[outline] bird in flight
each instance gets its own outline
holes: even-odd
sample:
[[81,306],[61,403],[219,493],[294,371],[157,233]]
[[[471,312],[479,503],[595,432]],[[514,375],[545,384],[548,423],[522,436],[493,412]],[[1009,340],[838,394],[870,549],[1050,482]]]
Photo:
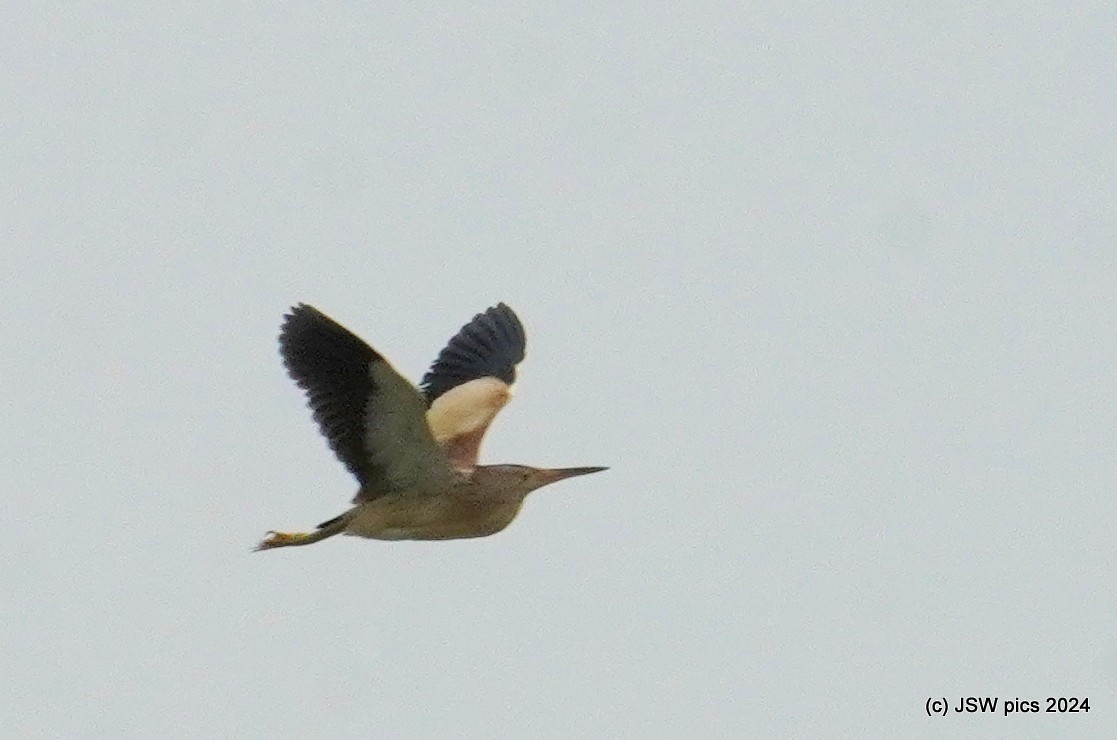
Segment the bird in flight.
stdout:
[[310,544],[341,533],[380,540],[430,540],[484,537],[508,527],[530,492],[560,480],[606,470],[602,467],[540,468],[518,465],[477,465],[482,438],[498,412],[509,401],[518,363],[525,357],[525,332],[517,315],[502,302],[475,316],[450,340],[416,388],[365,342],[313,306],[298,304],[285,317],[279,339],[281,355],[289,375],[305,392],[313,415],[333,451],[360,484],[350,509],[305,533],[269,532],[255,550]]

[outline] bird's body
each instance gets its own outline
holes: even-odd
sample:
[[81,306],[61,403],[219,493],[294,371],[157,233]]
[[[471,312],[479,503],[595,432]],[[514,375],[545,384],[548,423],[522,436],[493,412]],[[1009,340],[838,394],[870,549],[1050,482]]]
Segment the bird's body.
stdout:
[[524,358],[524,330],[515,314],[503,303],[477,316],[453,338],[416,389],[368,345],[315,308],[300,303],[287,317],[280,336],[281,353],[290,374],[305,391],[317,422],[333,450],[361,483],[350,510],[325,522],[312,533],[271,533],[256,549],[308,544],[341,533],[382,540],[429,540],[483,537],[502,530],[515,518],[527,493],[556,481],[605,469],[598,467],[545,469],[516,465],[476,465],[481,439],[496,414],[508,402],[517,364]]
[[425,492],[377,498],[353,509],[346,529],[348,533],[374,539],[391,540],[427,540],[481,537],[500,531],[510,524],[521,508],[523,497],[514,487],[505,485],[501,476],[493,475],[489,465],[476,468],[471,474],[458,474],[455,483],[439,493]]

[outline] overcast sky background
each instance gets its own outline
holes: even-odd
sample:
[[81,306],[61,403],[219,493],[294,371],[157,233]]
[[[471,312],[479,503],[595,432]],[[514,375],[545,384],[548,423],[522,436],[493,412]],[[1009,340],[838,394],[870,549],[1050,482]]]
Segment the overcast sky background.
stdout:
[[[1117,290],[1117,12],[1110,3],[754,4],[482,4],[456,10],[422,3],[391,11],[335,2],[328,10],[202,2],[156,8],[142,3],[25,3],[6,9],[0,57],[0,185],[4,512],[0,554],[0,728],[5,737],[770,737],[1105,736],[1113,730],[1117,664],[1115,393]],[[534,493],[511,528],[486,540],[391,544],[340,537],[308,548],[249,553],[266,529],[303,529],[343,511],[356,486],[326,447],[275,351],[280,316],[295,301],[311,302],[365,338],[415,380],[461,323],[501,299],[517,309],[530,334],[516,398],[490,431],[483,459],[553,466],[609,464],[611,471]],[[926,717],[929,696],[1089,697],[1090,714]]]

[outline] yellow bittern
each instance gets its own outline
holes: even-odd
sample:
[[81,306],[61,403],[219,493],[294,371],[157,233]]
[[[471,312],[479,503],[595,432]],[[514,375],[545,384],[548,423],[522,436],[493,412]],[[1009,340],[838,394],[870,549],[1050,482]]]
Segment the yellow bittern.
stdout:
[[606,470],[602,467],[545,469],[516,465],[476,465],[480,444],[489,424],[510,398],[516,370],[526,351],[523,325],[511,308],[501,303],[476,316],[451,339],[416,388],[365,342],[311,305],[299,304],[286,315],[279,339],[281,354],[290,377],[305,391],[313,416],[334,452],[360,484],[349,511],[322,523],[311,533],[270,532],[256,550],[313,543],[340,533],[382,540],[428,540],[483,537],[502,530],[514,519],[528,493],[563,479]]

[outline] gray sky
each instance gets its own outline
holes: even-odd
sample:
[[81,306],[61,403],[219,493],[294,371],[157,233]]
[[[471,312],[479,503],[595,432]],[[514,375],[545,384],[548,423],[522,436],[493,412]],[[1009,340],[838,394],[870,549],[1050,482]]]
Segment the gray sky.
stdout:
[[[974,736],[1097,737],[1112,731],[1117,645],[1114,623],[1117,254],[1116,13],[1108,3],[1048,4],[700,4],[683,11],[624,5],[491,4],[378,11],[354,2],[313,10],[202,2],[155,10],[146,4],[36,3],[6,11],[0,54],[3,386],[4,535],[0,542],[0,727],[6,737],[900,737]],[[289,304],[307,300],[346,324],[417,380],[447,338],[476,312],[502,299],[517,309],[530,334],[516,399],[494,425],[482,454],[487,462],[612,466],[611,471],[537,492],[508,531],[475,542],[385,543],[346,538],[264,555],[248,551],[267,529],[303,529],[342,511],[356,486],[326,447],[276,354],[277,325]],[[926,717],[930,696],[1089,697],[1089,714]]]

